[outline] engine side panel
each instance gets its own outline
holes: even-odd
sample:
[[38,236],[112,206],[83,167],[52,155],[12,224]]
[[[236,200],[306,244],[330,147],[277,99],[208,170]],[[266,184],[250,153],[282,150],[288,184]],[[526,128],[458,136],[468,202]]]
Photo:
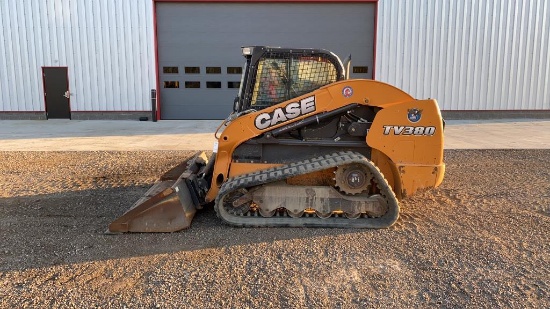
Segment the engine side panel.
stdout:
[[436,100],[416,100],[408,102],[388,105],[378,112],[366,139],[369,146],[381,152],[386,156],[377,156],[375,163],[379,166],[388,165],[394,175],[394,181],[399,179],[399,183],[394,183],[394,189],[398,196],[405,197],[421,189],[438,186],[442,181],[445,168],[443,161],[443,123]]

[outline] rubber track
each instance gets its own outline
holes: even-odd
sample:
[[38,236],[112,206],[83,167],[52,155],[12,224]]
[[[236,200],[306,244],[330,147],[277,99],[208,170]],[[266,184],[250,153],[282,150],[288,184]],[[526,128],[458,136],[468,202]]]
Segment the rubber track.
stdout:
[[[331,155],[326,155],[281,166],[238,176],[227,180],[221,187],[215,202],[215,209],[218,216],[227,223],[236,226],[265,227],[322,227],[345,228],[385,228],[390,226],[398,219],[399,207],[397,199],[380,170],[369,160],[361,154],[353,152],[339,152]],[[255,216],[236,216],[226,211],[223,206],[223,198],[230,193],[241,188],[248,188],[282,180],[302,174],[306,174],[352,163],[365,165],[373,173],[381,194],[385,197],[388,204],[388,211],[383,216],[375,218],[365,218],[351,219],[333,216],[323,219],[316,216],[295,218],[284,216],[263,217],[259,215]]]

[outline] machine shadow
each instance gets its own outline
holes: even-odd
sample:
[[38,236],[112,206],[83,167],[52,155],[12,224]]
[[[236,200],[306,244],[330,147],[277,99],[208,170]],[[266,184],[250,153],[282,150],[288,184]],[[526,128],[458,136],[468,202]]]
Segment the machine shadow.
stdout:
[[213,248],[219,248],[294,239],[300,239],[352,233],[379,233],[377,230],[306,228],[249,228],[233,227],[225,224],[218,218],[212,206],[198,211],[189,229],[173,233],[148,233],[106,234],[108,224],[126,211],[137,198],[146,190],[146,186],[124,187],[75,191],[43,195],[0,198],[0,236],[0,272],[108,260]]

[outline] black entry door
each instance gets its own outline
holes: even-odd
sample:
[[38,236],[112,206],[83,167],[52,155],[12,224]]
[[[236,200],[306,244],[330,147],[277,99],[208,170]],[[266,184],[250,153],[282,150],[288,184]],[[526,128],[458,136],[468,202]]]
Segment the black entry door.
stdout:
[[46,106],[46,114],[48,119],[53,118],[70,119],[71,115],[70,110],[70,97],[68,81],[68,72],[67,67],[43,67],[44,90],[44,94]]

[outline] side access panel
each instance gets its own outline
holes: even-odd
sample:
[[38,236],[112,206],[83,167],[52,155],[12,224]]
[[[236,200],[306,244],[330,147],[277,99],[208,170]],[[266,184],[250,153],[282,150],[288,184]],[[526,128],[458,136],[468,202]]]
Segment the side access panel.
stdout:
[[394,175],[394,190],[400,189],[396,192],[398,196],[405,197],[413,194],[418,190],[437,186],[442,182],[445,169],[443,161],[443,122],[436,100],[416,100],[408,102],[389,104],[377,113],[366,140],[369,146],[383,153],[386,156],[377,156],[376,160],[381,161],[386,157],[388,162],[375,162],[379,166],[389,165]]

